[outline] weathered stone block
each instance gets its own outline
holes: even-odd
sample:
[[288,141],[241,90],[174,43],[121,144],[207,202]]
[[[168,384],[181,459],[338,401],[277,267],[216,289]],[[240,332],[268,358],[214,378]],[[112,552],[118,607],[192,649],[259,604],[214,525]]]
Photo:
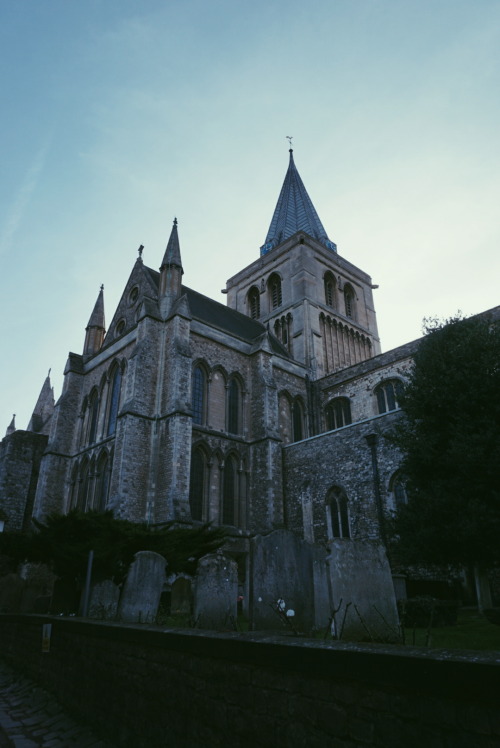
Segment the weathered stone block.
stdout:
[[134,560],[129,569],[124,585],[119,605],[118,616],[124,622],[148,623],[154,621],[157,614],[160,598],[165,581],[166,560],[158,554],[150,551],[142,551],[135,554]]
[[233,628],[237,617],[238,573],[238,568],[236,562],[220,553],[206,555],[199,561],[194,590],[194,617],[199,628]]
[[330,546],[330,555],[328,560],[332,594],[332,609],[338,609],[335,618],[336,635],[345,640],[397,641],[399,637],[399,621],[390,568],[384,548],[379,543],[348,540],[333,540]]

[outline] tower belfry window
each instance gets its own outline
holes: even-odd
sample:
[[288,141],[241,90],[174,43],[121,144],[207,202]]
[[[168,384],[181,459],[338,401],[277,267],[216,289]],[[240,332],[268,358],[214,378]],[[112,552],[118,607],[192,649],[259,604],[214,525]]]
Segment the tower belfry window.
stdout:
[[355,319],[355,295],[353,290],[351,286],[346,285],[344,291],[345,309],[345,313],[348,318]]
[[334,308],[336,306],[335,299],[335,280],[331,272],[325,273],[324,280],[325,302],[327,306]]
[[253,286],[250,290],[248,294],[248,306],[249,316],[253,319],[258,319],[260,316],[260,293],[257,287]]
[[271,304],[272,308],[274,309],[282,305],[282,293],[281,278],[277,274],[273,274],[270,278],[268,287],[269,289]]

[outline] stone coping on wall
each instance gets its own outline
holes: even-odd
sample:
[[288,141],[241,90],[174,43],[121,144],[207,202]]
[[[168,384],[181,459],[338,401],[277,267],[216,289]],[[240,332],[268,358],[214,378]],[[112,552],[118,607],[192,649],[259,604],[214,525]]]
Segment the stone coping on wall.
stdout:
[[[40,627],[40,652],[42,624],[52,623],[52,638],[51,651],[57,652],[57,633],[110,640],[151,650],[160,649],[188,653],[196,657],[211,658],[249,666],[291,672],[318,679],[353,680],[399,687],[409,691],[432,693],[476,701],[497,703],[500,690],[500,652],[492,652],[469,650],[431,649],[384,644],[328,642],[276,632],[222,632],[194,629],[180,629],[151,625],[124,624],[117,622],[102,622],[79,618],[32,615],[0,615],[0,656],[8,655],[9,643],[13,624],[17,627]],[[3,623],[11,632],[3,631]]]

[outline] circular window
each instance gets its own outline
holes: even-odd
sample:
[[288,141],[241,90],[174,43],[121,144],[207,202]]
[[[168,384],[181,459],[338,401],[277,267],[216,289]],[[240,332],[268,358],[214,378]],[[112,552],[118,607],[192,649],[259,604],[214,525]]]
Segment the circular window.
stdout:
[[118,322],[118,323],[116,327],[116,336],[118,336],[122,335],[125,329],[126,321],[123,319]]
[[139,290],[138,286],[135,286],[130,292],[129,296],[129,300],[130,304],[134,304],[137,299],[139,294]]

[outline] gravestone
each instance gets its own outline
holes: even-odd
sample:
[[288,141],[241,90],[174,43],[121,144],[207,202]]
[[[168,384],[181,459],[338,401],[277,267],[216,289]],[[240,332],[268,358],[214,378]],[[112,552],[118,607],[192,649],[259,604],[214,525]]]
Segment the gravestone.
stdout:
[[166,578],[166,560],[159,554],[149,551],[141,551],[135,554],[133,562],[130,567],[123,587],[118,610],[118,617],[122,622],[141,623],[150,623],[154,621],[157,614],[160,598]]
[[171,605],[170,609],[172,615],[190,615],[192,608],[192,589],[191,580],[185,577],[178,577],[171,586]]
[[333,540],[330,545],[330,554],[327,560],[329,569],[332,595],[332,611],[337,609],[334,625],[336,636],[347,641],[369,641],[394,642],[399,640],[399,620],[393,583],[389,564],[383,546],[375,542],[347,540]]
[[21,608],[22,599],[25,583],[16,573],[9,573],[0,579],[0,614],[15,613],[19,613]]
[[104,580],[92,586],[89,605],[89,617],[102,620],[114,620],[117,616],[120,593],[119,587],[110,580]]
[[325,548],[317,545],[313,545],[312,549],[314,589],[314,629],[324,629],[328,624],[330,616],[329,583],[328,578],[328,569],[326,561],[327,555]]
[[236,562],[220,553],[214,553],[205,556],[199,560],[198,567],[194,588],[194,617],[197,626],[201,628],[218,629],[235,628],[237,615],[238,577],[238,568]]
[[251,547],[253,571],[250,613],[252,627],[256,630],[273,629],[303,632],[308,632],[314,628],[315,620],[315,608],[313,574],[313,546],[288,530],[277,530],[266,536],[256,536],[252,541]]

